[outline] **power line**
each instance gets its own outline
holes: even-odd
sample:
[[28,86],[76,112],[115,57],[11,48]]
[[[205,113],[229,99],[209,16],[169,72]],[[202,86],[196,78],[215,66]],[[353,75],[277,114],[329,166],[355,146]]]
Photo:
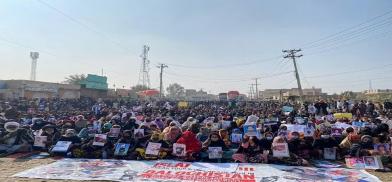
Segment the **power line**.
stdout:
[[389,66],[392,66],[392,64],[386,64],[384,65],[378,66],[370,68],[364,69],[355,70],[351,71],[340,72],[336,73],[326,74],[311,76],[306,76],[306,78],[314,78],[327,77],[339,75],[352,73],[361,72],[369,71],[377,69],[384,69]]
[[391,10],[372,18],[360,23],[355,25],[342,30],[338,32],[324,37],[319,39],[305,44],[300,47],[306,48],[308,46],[315,44],[315,43],[329,39],[335,36],[348,31],[356,28],[378,19],[392,13],[392,10]]
[[178,67],[190,69],[217,69],[231,67],[238,67],[251,65],[259,63],[273,61],[278,59],[282,57],[279,56],[275,56],[275,57],[268,58],[255,61],[247,62],[243,63],[227,64],[218,65],[210,66],[191,66],[178,64],[164,63],[166,64],[173,67]]
[[69,20],[94,33],[106,39],[114,44],[119,47],[125,50],[125,51],[129,51],[132,50],[124,46],[120,43],[114,40],[108,36],[104,33],[88,25],[73,17],[67,14],[61,10],[53,6],[42,0],[36,0],[36,1],[49,8],[63,16]]

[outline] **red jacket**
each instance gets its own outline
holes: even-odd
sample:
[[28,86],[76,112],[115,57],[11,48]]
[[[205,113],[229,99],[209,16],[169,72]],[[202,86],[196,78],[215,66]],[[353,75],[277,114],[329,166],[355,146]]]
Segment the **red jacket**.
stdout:
[[201,151],[201,142],[197,140],[196,135],[190,131],[185,131],[182,135],[177,141],[177,143],[184,144],[186,145],[186,152],[189,153],[196,153]]

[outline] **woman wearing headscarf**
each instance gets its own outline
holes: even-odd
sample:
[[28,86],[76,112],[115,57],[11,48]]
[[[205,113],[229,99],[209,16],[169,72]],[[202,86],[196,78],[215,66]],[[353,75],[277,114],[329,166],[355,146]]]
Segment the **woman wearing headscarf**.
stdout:
[[193,161],[197,159],[201,150],[201,143],[198,139],[197,141],[196,135],[193,132],[188,130],[189,131],[185,131],[177,141],[176,143],[183,144],[186,146],[186,155],[185,160],[189,161]]
[[[289,165],[300,166],[308,165],[310,163],[304,159],[293,153],[289,150],[289,157],[277,157],[269,156],[268,161],[272,163],[279,164]],[[285,139],[286,138],[280,137],[282,136],[278,136],[274,138],[272,145],[272,150],[273,152],[274,148],[276,145],[277,144],[287,143]]]
[[[147,143],[147,148],[136,148],[136,153],[137,151],[138,158],[150,160],[163,159],[167,157],[167,155],[171,153],[171,149],[168,143],[160,138],[160,135],[162,135],[158,132],[154,132],[151,136],[151,137]],[[150,143],[157,143],[161,144],[158,155],[156,156],[148,154],[146,154],[146,151]]]
[[170,144],[171,145],[172,145],[178,140],[181,135],[181,131],[180,128],[174,125],[174,126],[169,127],[169,132],[165,134],[164,133],[163,140],[164,140]]
[[235,162],[248,163],[263,163],[267,162],[267,159],[266,154],[262,149],[259,144],[258,138],[253,136],[251,137],[245,135],[243,140],[241,144],[236,153],[232,155],[232,157]]
[[[127,155],[122,159],[129,159],[131,160],[136,159],[137,154],[136,154],[135,150],[137,146],[137,141],[134,137],[133,130],[124,130],[121,135],[121,136],[118,140],[115,145],[118,144],[122,143],[129,144],[130,146],[128,150]],[[114,150],[116,149],[114,146]]]
[[8,122],[4,124],[5,133],[0,138],[0,155],[5,156],[13,153],[20,152],[26,152],[31,151],[32,147],[33,142],[34,144],[34,139],[30,131],[29,133],[26,129],[20,128],[20,124],[16,122]]
[[[220,147],[222,150],[222,158],[226,155],[223,153],[228,151],[228,149],[225,143],[221,138],[218,132],[212,132],[209,137],[202,145],[202,150],[203,152],[201,156],[202,158],[203,159],[208,161],[208,148],[211,147]],[[222,160],[216,160],[219,162]]]
[[42,134],[41,132],[40,136],[46,136],[47,138],[45,142],[44,142],[46,146],[46,149],[48,149],[52,146],[55,145],[60,138],[61,136],[60,132],[57,130],[56,126],[52,125],[45,125],[42,129]]

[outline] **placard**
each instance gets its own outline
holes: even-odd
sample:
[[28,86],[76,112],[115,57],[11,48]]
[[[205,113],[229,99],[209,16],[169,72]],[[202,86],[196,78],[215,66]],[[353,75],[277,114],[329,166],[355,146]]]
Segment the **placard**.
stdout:
[[390,153],[390,145],[386,143],[382,144],[374,144],[374,152],[376,152],[380,155],[389,155]]
[[223,129],[227,129],[231,127],[231,121],[223,121],[222,123],[222,127]]
[[134,129],[134,134],[135,138],[140,138],[144,137],[144,129]]
[[364,163],[363,158],[359,158],[354,157],[350,158],[345,158],[346,165],[348,168],[363,169],[365,168],[365,164]]
[[146,154],[148,155],[152,155],[156,156],[158,155],[162,144],[160,143],[149,142],[147,147],[146,150]]
[[210,159],[218,159],[222,158],[223,150],[222,152],[222,147],[208,147],[209,160]]
[[379,156],[364,156],[363,158],[365,169],[382,169],[384,168],[381,160]]
[[245,135],[250,136],[257,136],[257,127],[254,123],[254,125],[243,125],[244,133]]
[[242,134],[232,133],[231,136],[231,142],[234,143],[241,143],[243,138]]
[[274,145],[274,142],[272,146],[273,152],[273,156],[276,157],[289,157],[289,153],[288,144],[286,143],[275,143]]
[[106,142],[107,136],[106,134],[95,134],[94,140],[93,143],[94,146],[104,146]]
[[58,141],[51,151],[52,152],[65,152],[63,153],[67,152],[70,147],[70,145],[73,143],[70,141]]
[[122,143],[117,143],[115,148],[115,152],[114,155],[117,156],[126,156],[130,147],[130,144]]
[[324,155],[324,159],[329,160],[336,160],[336,148],[324,148],[323,155]]
[[117,138],[119,136],[121,128],[114,128],[112,127],[109,132],[108,135],[110,137]]
[[45,148],[46,146],[45,142],[47,141],[47,136],[35,136],[34,145],[36,147],[41,147]]

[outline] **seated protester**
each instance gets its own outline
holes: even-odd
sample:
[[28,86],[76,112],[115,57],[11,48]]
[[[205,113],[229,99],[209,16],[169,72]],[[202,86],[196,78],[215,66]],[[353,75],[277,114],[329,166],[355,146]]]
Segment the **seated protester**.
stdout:
[[[149,128],[153,131],[151,132],[157,132],[161,134],[161,131],[159,127],[154,123],[152,123]],[[161,139],[163,137],[162,135]]]
[[186,131],[191,125],[191,124],[196,123],[196,120],[192,117],[188,117],[187,119],[181,126],[182,131]]
[[[168,143],[160,138],[160,133],[158,132],[154,132],[151,136],[151,137],[147,144],[146,148],[136,148],[136,150],[138,158],[142,159],[151,160],[162,159],[166,158],[168,154],[170,154],[172,149],[170,147]],[[148,147],[149,143],[160,143],[161,145],[158,155],[156,156],[150,154],[146,154],[146,151]]]
[[24,129],[20,128],[19,129],[20,124],[16,122],[6,122],[4,125],[5,132],[0,137],[0,155],[3,156],[19,152],[27,152],[31,151],[33,143],[34,143],[34,139],[30,132]]
[[181,131],[180,128],[174,125],[174,126],[169,127],[169,129],[168,133],[167,133],[163,136],[163,140],[164,140],[170,144],[171,146],[179,139],[181,135]]
[[[241,142],[233,142],[232,138],[231,138],[230,139],[231,143],[230,148],[233,149],[238,149],[240,146]],[[232,130],[232,134],[240,134],[242,135],[242,133],[240,129],[239,128],[235,128]],[[242,138],[244,137],[240,137]],[[230,136],[231,137],[231,134]]]
[[[121,135],[121,136],[116,143],[117,144],[123,143],[131,145],[130,146],[126,156],[118,157],[117,158],[133,160],[136,159],[137,155],[136,151],[135,150],[137,146],[138,148],[137,143],[138,143],[136,139],[134,137],[133,130],[124,130]],[[114,150],[116,150],[115,146],[114,145]]]
[[361,138],[361,140],[358,145],[359,153],[359,157],[365,156],[369,156],[373,154],[374,145],[373,144],[373,140],[371,136],[369,135],[363,135]]
[[85,140],[95,137],[93,136],[99,132],[95,130],[92,123],[88,123],[90,124],[87,124],[87,127],[82,129],[81,130],[78,135],[78,136],[81,140]]
[[[231,158],[231,155],[226,145],[218,133],[219,132],[212,132],[207,140],[202,144],[202,148],[203,152],[201,155],[202,159],[209,161],[216,161],[221,162],[221,160],[225,158]],[[214,160],[208,159],[208,148],[210,147],[221,147],[222,149],[222,159],[218,160]]]
[[259,142],[260,147],[264,150],[270,150],[272,145],[272,142],[274,137],[272,132],[267,132],[264,134],[264,138],[260,139]]
[[319,159],[323,158],[322,155],[323,157],[324,148],[335,148],[337,149],[339,145],[337,141],[332,137],[330,135],[330,131],[328,130],[324,130],[321,134],[320,138],[316,138],[313,143],[312,145],[314,152],[315,152],[319,155],[314,156]]
[[175,126],[179,128],[181,132],[181,128],[177,126],[174,122],[170,122],[172,123],[169,123],[169,125],[163,129],[162,134],[162,135],[166,135],[168,132],[169,134],[170,128]]
[[202,127],[201,126],[200,131],[201,132],[197,133],[196,137],[200,142],[204,143],[208,138],[210,134],[210,129],[206,127]]
[[[68,151],[72,151],[78,147],[79,147],[81,143],[81,139],[76,135],[76,131],[73,129],[67,129],[64,135],[59,138],[58,141],[68,141],[72,142],[70,147]],[[52,152],[51,150],[54,146],[53,144],[52,148],[49,151],[52,155],[57,153]]]
[[258,143],[259,143],[258,138],[253,136],[251,137],[245,135],[243,140],[239,148],[236,153],[232,155],[232,157],[235,162],[248,163],[265,163],[268,161],[267,156],[267,152],[264,152]]
[[137,129],[139,128],[139,126],[136,122],[136,119],[131,117],[130,119],[126,121],[124,125],[122,127],[123,130],[130,130],[134,131],[132,130]]
[[[281,164],[287,165],[302,166],[310,164],[304,159],[293,153],[289,150],[289,157],[277,157],[269,156],[268,161],[270,162],[268,163]],[[280,143],[286,143],[285,139],[283,137],[279,136],[276,136],[273,141],[271,150],[273,151],[274,149],[274,145]]]
[[112,127],[112,123],[108,122],[107,122],[103,124],[101,129],[102,133],[108,133]]
[[53,125],[45,125],[42,129],[42,134],[41,132],[40,136],[46,136],[47,138],[45,142],[44,142],[46,146],[46,149],[48,149],[52,146],[55,145],[60,138],[61,136],[60,132],[58,132],[56,127]]
[[196,136],[192,131],[188,130],[189,131],[185,131],[177,141],[176,143],[183,144],[185,144],[186,148],[186,157],[184,157],[184,160],[189,161],[193,161],[197,159],[201,150],[201,142],[198,140],[197,140]]
[[90,138],[86,140],[79,146],[81,147],[75,147],[71,149],[72,153],[73,156],[79,158],[99,159],[107,159],[109,155],[113,154],[112,153],[113,148],[113,144],[111,142],[107,141],[106,140],[104,146],[102,146],[94,145],[94,138]]
[[289,151],[299,156],[300,152],[300,148],[301,146],[300,147],[301,142],[300,135],[298,132],[292,132],[291,135],[291,137],[288,141],[288,143]]
[[231,142],[229,134],[227,130],[225,129],[220,129],[219,132],[220,137],[224,142],[227,148],[230,148],[231,144]]

